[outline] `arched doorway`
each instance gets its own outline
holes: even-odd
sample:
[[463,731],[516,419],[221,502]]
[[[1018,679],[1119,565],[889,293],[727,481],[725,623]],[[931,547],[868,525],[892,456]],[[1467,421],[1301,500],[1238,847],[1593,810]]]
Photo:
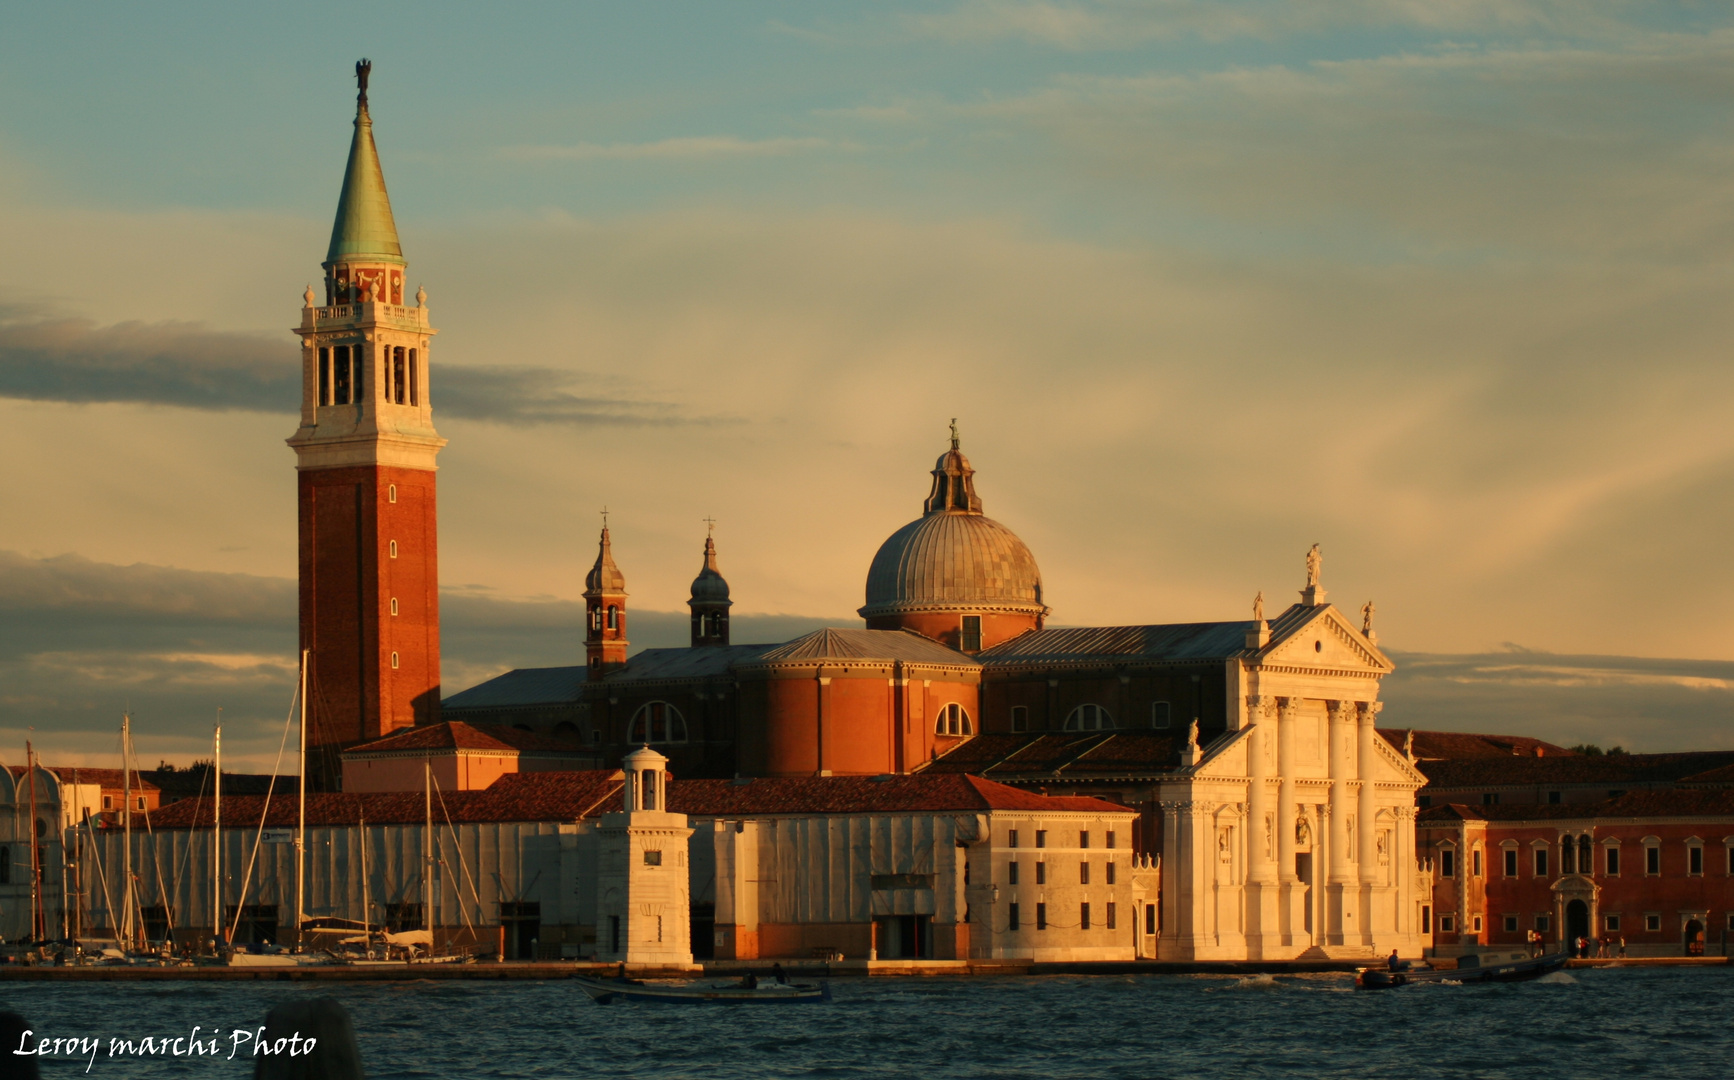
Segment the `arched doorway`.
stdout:
[[1590,915],[1589,906],[1583,900],[1575,899],[1568,902],[1565,909],[1565,943],[1569,949],[1575,949],[1577,940],[1581,937],[1587,940],[1591,935]]
[[1703,956],[1705,951],[1704,926],[1700,921],[1693,919],[1686,923],[1684,934],[1685,954],[1689,956]]

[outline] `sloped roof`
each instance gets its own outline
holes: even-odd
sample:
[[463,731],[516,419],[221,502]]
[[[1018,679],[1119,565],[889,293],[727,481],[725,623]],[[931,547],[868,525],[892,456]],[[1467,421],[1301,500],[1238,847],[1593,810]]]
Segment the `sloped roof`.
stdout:
[[629,658],[625,666],[607,674],[606,681],[613,683],[653,680],[696,679],[723,677],[728,675],[734,664],[755,659],[778,645],[764,644],[662,648],[645,649]]
[[1087,779],[1171,771],[1179,766],[1178,752],[1184,736],[1147,731],[1075,733],[982,734],[962,742],[923,768],[923,774],[966,773],[982,776],[1027,779]]
[[1701,774],[1734,765],[1734,751],[1588,756],[1579,755],[1532,757],[1477,757],[1454,760],[1421,761],[1417,767],[1428,777],[1429,787],[1450,789],[1520,785],[1575,784],[1670,784]]
[[896,661],[972,668],[980,666],[970,656],[910,631],[825,628],[769,649],[755,661],[764,664],[823,660]]
[[[593,814],[622,785],[620,770],[590,770],[577,772],[508,774],[481,791],[452,791],[435,794],[433,810],[436,823],[451,822],[576,821]],[[370,824],[416,824],[425,822],[426,808],[423,791],[379,793],[308,793],[307,798],[307,824],[311,826],[354,826],[364,819]],[[178,801],[149,815],[152,829],[210,828],[212,799]],[[223,797],[224,820],[256,828],[267,803],[264,796]],[[297,800],[293,793],[272,795],[264,825],[277,828],[295,826],[297,819]],[[558,776],[559,783],[520,783],[511,781]]]
[[1414,735],[1413,749],[1418,761],[1453,760],[1472,758],[1548,757],[1565,758],[1576,756],[1572,750],[1528,736],[1480,734],[1397,728],[1378,728],[1379,733],[1395,748],[1401,750],[1410,732]]
[[1460,821],[1517,822],[1662,817],[1734,817],[1734,790],[1673,789],[1634,791],[1614,799],[1590,803],[1536,804],[1512,804],[1477,806],[1455,803],[1431,807],[1419,811],[1417,819],[1421,824]]
[[444,721],[437,724],[413,727],[401,730],[374,741],[350,748],[342,756],[424,750],[467,750],[591,754],[577,739],[528,732],[502,725],[474,725],[461,721]]
[[589,673],[584,665],[561,667],[515,669],[444,699],[441,710],[479,708],[505,708],[578,702]]
[[1734,762],[1721,767],[1686,776],[1678,782],[1683,786],[1734,786]]
[[[65,766],[45,766],[40,766],[64,783],[77,783],[83,785],[92,785],[119,790],[125,786],[122,771],[117,769]],[[144,792],[159,790],[157,785],[144,777],[140,771],[134,770],[132,774],[131,786],[135,791]],[[7,768],[15,778],[23,779],[27,771],[26,766],[12,765]]]
[[1100,658],[1171,661],[1180,660],[1219,660],[1244,654],[1246,634],[1256,625],[1250,622],[1224,622],[1110,627],[1067,627],[1032,631],[986,649],[978,656],[985,667],[1045,662],[1054,663],[1087,661]]
[[1124,807],[1094,798],[1042,796],[971,775],[924,773],[878,777],[761,778],[744,781],[718,780],[675,781],[669,788],[669,808],[674,812],[697,816],[730,817],[775,814],[855,814],[1008,810],[1060,812],[1129,813]]

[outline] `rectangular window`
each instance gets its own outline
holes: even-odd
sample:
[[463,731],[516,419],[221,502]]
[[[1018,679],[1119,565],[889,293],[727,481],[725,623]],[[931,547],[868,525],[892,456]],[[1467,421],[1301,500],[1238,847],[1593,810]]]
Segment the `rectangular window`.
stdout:
[[1689,846],[1688,851],[1688,874],[1694,876],[1703,875],[1703,848],[1698,846]]
[[1011,901],[1008,906],[1008,931],[1014,932],[1020,930],[1020,913],[1019,904],[1015,901]]
[[1046,907],[1045,902],[1038,902],[1036,906],[1036,928],[1044,931],[1047,927]]
[[1507,849],[1503,852],[1504,876],[1509,877],[1518,877],[1518,851],[1514,849]]
[[1545,933],[1549,931],[1551,927],[1551,918],[1547,915],[1538,915],[1535,919],[1535,927],[1538,932]]
[[1519,928],[1519,917],[1516,915],[1508,915],[1503,916],[1503,931],[1506,933],[1516,933]]
[[1432,807],[1432,796],[1428,795],[1422,795],[1417,797],[1417,807],[1423,809]]
[[136,799],[136,809],[142,811],[146,809],[146,800],[143,796]]
[[1616,846],[1608,846],[1606,850],[1606,872],[1608,876],[1618,876],[1620,872],[1620,848]]
[[1046,883],[1045,861],[1037,861],[1035,865],[1036,869],[1036,882],[1038,885]]
[[1441,849],[1439,863],[1441,876],[1445,878],[1451,878],[1455,876],[1455,851],[1449,848]]
[[1726,849],[1727,857],[1727,870],[1729,875],[1734,876],[1734,846],[1731,846]]
[[1109,885],[1113,885],[1117,883],[1116,864],[1114,861],[1108,861],[1105,865],[1105,883]]
[[1550,791],[1548,794],[1548,803],[1551,805],[1559,805],[1562,801],[1562,793],[1559,791]]
[[1604,915],[1604,926],[1606,931],[1611,932],[1618,932],[1621,928],[1621,917],[1617,914]]
[[1090,866],[1089,862],[1085,861],[1079,864],[1080,878],[1080,884],[1085,885],[1090,884]]
[[1090,846],[1090,835],[1088,831],[1081,831],[1079,845],[1080,849],[1088,849]]
[[1472,876],[1477,877],[1482,877],[1482,850],[1478,847],[1472,851]]
[[1019,884],[1019,864],[1015,859],[1007,864],[1008,876],[1008,884],[1013,885]]
[[1431,921],[1431,905],[1422,905],[1421,910],[1421,933],[1428,934],[1432,932]]
[[1088,931],[1091,927],[1091,919],[1090,904],[1084,901],[1080,906],[1080,928]]
[[651,850],[647,849],[642,852],[643,864],[647,866],[658,866],[662,865],[662,851],[658,850]]
[[1498,793],[1484,793],[1482,797],[1482,805],[1490,806],[1499,804],[1499,797]]
[[1027,731],[1028,725],[1028,709],[1024,706],[1013,706],[1010,711],[1011,732],[1018,733]]
[[417,350],[412,347],[409,351],[409,404],[414,407],[419,405],[418,385]]
[[323,406],[331,404],[331,350],[327,347],[320,347],[317,352],[317,374],[316,403]]
[[1653,846],[1645,848],[1646,874],[1655,877],[1661,873],[1660,862],[1660,847]]
[[1659,932],[1661,929],[1661,915],[1658,913],[1647,913],[1645,916],[1645,930],[1648,932]]
[[980,650],[982,646],[982,621],[980,616],[966,615],[961,618],[961,650],[967,652],[975,652]]
[[1439,917],[1439,928],[1441,933],[1451,934],[1455,932],[1455,915],[1446,914]]
[[103,795],[103,810],[111,810],[113,807],[113,795]]
[[1116,832],[1112,830],[1107,830],[1105,838],[1105,847],[1111,850],[1116,848]]
[[1547,876],[1549,872],[1549,849],[1537,846],[1534,850],[1534,876]]
[[1008,847],[1016,849],[1019,845],[1019,834],[1017,829],[1008,830]]
[[1035,846],[1039,849],[1046,847],[1046,830],[1037,830],[1035,835],[1036,837],[1036,842]]
[[1117,911],[1115,902],[1107,902],[1105,906],[1105,925],[1108,930],[1113,930],[1117,929]]
[[1171,704],[1167,701],[1154,701],[1152,705],[1152,728],[1157,729],[1168,729],[1171,725]]
[[1155,935],[1157,932],[1157,909],[1155,904],[1147,904],[1145,907],[1145,924],[1144,931],[1146,935]]
[[351,404],[351,346],[341,345],[333,349],[333,395],[332,404],[339,405]]

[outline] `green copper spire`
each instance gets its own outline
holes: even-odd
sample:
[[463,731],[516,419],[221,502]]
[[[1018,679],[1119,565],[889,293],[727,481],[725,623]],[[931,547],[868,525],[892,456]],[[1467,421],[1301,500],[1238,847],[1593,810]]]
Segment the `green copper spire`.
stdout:
[[367,81],[372,65],[365,59],[356,64],[359,92],[355,128],[326,263],[360,260],[374,260],[400,263],[404,261],[373,137],[367,102]]

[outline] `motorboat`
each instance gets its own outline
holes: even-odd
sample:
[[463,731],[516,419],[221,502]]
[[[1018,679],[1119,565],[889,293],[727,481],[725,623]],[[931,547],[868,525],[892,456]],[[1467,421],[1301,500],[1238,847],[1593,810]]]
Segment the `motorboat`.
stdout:
[[1491,952],[1469,953],[1459,957],[1455,969],[1404,965],[1394,970],[1388,967],[1370,967],[1357,970],[1356,986],[1365,989],[1384,989],[1420,983],[1461,983],[1506,982],[1531,980],[1562,969],[1570,958],[1569,952],[1561,952],[1537,956],[1524,952],[1495,953]]
[[674,983],[650,983],[621,977],[601,979],[578,976],[574,979],[596,1004],[610,1004],[617,1001],[677,1004],[784,1004],[829,1002],[831,998],[828,980],[817,983],[788,983],[750,979],[720,982],[703,980]]

